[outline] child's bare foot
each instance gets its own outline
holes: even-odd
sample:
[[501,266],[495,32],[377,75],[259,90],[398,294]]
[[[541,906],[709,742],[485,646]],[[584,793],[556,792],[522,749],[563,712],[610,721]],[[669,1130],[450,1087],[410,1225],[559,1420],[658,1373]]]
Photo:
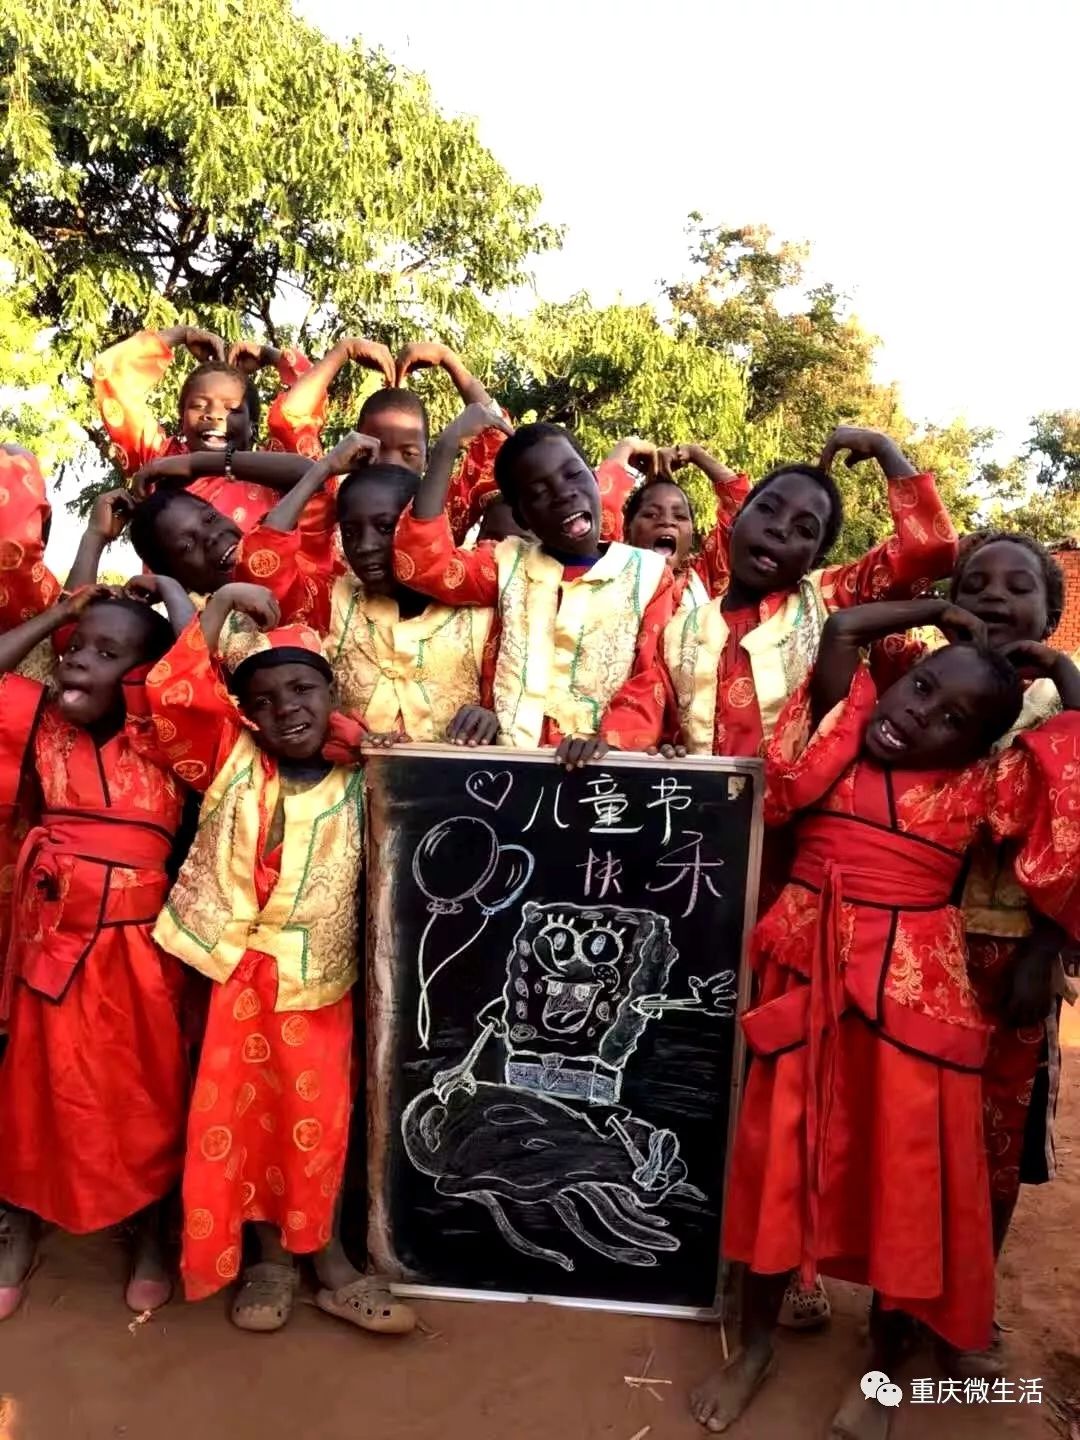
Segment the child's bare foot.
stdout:
[[864,1395],[860,1384],[857,1380],[850,1387],[830,1426],[830,1440],[887,1440],[891,1426],[891,1409]]
[[712,1433],[724,1432],[739,1418],[774,1368],[774,1351],[770,1340],[762,1339],[751,1343],[728,1365],[708,1378],[692,1392],[690,1402],[691,1413],[698,1422]]
[[173,1293],[173,1279],[167,1256],[163,1230],[164,1224],[163,1206],[152,1206],[137,1217],[132,1257],[132,1267],[125,1293],[125,1302],[131,1310],[138,1314],[159,1309],[168,1303]]
[[24,1295],[27,1281],[35,1260],[39,1233],[39,1221],[32,1213],[15,1207],[0,1208],[0,1321],[9,1318],[17,1309]]

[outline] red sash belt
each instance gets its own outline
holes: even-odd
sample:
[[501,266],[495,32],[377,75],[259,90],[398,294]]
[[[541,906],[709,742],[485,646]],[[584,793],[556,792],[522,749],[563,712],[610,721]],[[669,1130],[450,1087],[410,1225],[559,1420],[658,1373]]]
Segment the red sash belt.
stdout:
[[[0,1018],[7,1018],[16,977],[51,1000],[61,998],[102,924],[150,923],[162,906],[168,885],[165,869],[171,851],[172,835],[146,820],[144,811],[102,810],[55,810],[43,812],[41,823],[29,832],[20,849],[14,881],[14,923],[0,997]],[[113,868],[143,873],[120,885],[110,881]]]
[[839,876],[843,901],[899,908],[931,908],[947,905],[962,864],[963,856],[897,831],[870,824],[842,815],[816,814],[808,816],[798,825],[793,879],[816,889],[821,888],[827,871]]

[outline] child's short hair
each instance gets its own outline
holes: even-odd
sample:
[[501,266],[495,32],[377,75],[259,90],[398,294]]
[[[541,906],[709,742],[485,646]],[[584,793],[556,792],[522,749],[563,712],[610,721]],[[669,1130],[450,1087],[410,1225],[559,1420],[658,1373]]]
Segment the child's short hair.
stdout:
[[150,572],[156,574],[168,573],[171,562],[157,536],[157,523],[171,506],[181,499],[199,506],[209,506],[207,502],[183,489],[160,486],[146,498],[135,505],[130,522],[128,536],[131,544],[139,558]]
[[830,503],[830,513],[825,525],[821,543],[814,564],[823,561],[835,543],[843,524],[843,501],[839,490],[832,476],[818,465],[797,462],[784,464],[775,468],[759,480],[748,493],[735,517],[736,522],[744,509],[763,491],[785,476],[791,474],[805,476],[818,484],[825,493]]
[[950,599],[955,602],[963,576],[974,558],[982,549],[991,544],[1006,542],[1024,549],[1037,558],[1042,573],[1047,601],[1048,634],[1053,632],[1060,622],[1065,605],[1067,583],[1063,568],[1045,546],[1028,534],[997,529],[987,529],[962,539],[959,559],[953,574],[950,587]]
[[345,475],[339,487],[336,499],[336,506],[339,519],[345,499],[357,486],[372,483],[382,483],[396,492],[402,510],[414,498],[421,478],[413,471],[399,465],[375,463],[361,466]]
[[411,412],[420,420],[425,446],[429,436],[428,418],[426,409],[423,403],[415,393],[408,389],[391,387],[378,390],[369,395],[362,404],[357,420],[357,429],[362,430],[365,421],[377,419],[379,415],[393,410]]
[[649,491],[658,486],[663,485],[673,486],[682,493],[693,515],[689,497],[681,485],[675,480],[666,476],[655,476],[631,491],[624,504],[623,512],[624,528],[624,534],[641,508]]
[[1010,730],[1021,713],[1024,697],[1024,685],[1018,670],[1004,655],[987,647],[969,643],[947,646],[945,652],[963,650],[970,651],[980,659],[990,674],[993,682],[991,696],[984,708],[979,708],[983,745],[988,748]]
[[166,618],[146,602],[123,595],[97,597],[87,605],[86,610],[102,607],[122,608],[138,617],[144,629],[143,664],[151,664],[161,658],[176,643],[172,627]]
[[517,462],[528,450],[547,439],[564,439],[589,469],[594,468],[573,434],[563,427],[549,422],[535,422],[519,427],[504,442],[496,454],[494,465],[494,479],[503,496],[512,507],[516,507],[518,494],[514,473]]

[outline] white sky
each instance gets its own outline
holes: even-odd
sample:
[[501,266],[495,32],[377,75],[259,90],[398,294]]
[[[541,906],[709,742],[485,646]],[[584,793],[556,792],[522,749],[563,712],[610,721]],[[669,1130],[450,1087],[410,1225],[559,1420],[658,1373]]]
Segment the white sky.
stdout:
[[[957,0],[827,3],[817,0],[666,0],[661,4],[552,0],[539,4],[410,2],[376,11],[362,38],[427,76],[443,109],[476,115],[481,137],[516,179],[540,184],[546,217],[569,226],[564,250],[536,265],[538,290],[553,299],[587,288],[596,301],[645,299],[686,267],[685,215],[696,208],[711,222],[766,223],[780,236],[811,242],[814,273],[849,292],[865,325],[884,339],[881,378],[898,379],[913,415],[943,420],[958,414],[1020,438],[1032,413],[1080,401],[1075,338],[1080,329],[1080,289],[1076,277],[1077,58],[1080,53],[1080,6],[1074,3],[961,3]],[[355,33],[355,22],[330,0],[301,0],[300,10],[337,39]]]
[[[883,338],[879,378],[899,380],[907,409],[917,419],[963,418],[1003,431],[1002,450],[1013,454],[1033,413],[1079,404],[1080,285],[1076,277],[1077,58],[1080,53],[1080,6],[1073,0],[917,0],[840,3],[830,0],[665,0],[657,5],[614,0],[474,1],[411,0],[393,6],[363,7],[372,18],[362,37],[428,78],[444,111],[476,115],[480,136],[516,180],[541,186],[544,218],[568,226],[564,248],[535,263],[538,294],[555,300],[586,288],[596,302],[649,299],[686,269],[685,216],[696,208],[712,223],[766,223],[780,236],[812,243],[812,279],[828,279],[850,295],[863,324]],[[299,0],[299,10],[337,40],[358,32],[354,9],[333,0]]]

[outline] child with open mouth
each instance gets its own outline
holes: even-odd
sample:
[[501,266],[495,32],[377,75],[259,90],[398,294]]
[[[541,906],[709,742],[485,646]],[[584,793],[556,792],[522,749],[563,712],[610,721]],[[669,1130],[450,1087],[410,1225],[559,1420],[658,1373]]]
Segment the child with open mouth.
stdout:
[[[104,351],[94,363],[95,395],[101,417],[112,442],[115,462],[130,480],[153,461],[188,454],[218,455],[224,458],[230,450],[249,451],[258,421],[259,398],[250,377],[260,368],[274,365],[284,386],[289,387],[310,368],[310,362],[296,351],[240,341],[227,352],[221,336],[195,327],[179,325],[156,331],[142,330]],[[228,466],[194,477],[191,492],[217,507],[246,532],[276,501],[275,491],[253,480],[233,476]],[[177,433],[171,435],[159,424],[148,399],[167,371],[179,346],[187,348],[198,363],[185,379],[180,393]],[[159,478],[149,471],[139,478],[137,499]]]
[[[853,607],[829,617],[812,677],[785,708],[766,753],[766,822],[776,825],[798,817],[791,881],[757,926],[751,942],[759,993],[741,1021],[753,1055],[728,1180],[723,1253],[748,1266],[741,1354],[695,1392],[692,1412],[709,1431],[724,1432],[744,1410],[773,1367],[772,1332],[792,1267],[809,1279],[817,1270],[873,1288],[871,1368],[893,1373],[919,1320],[955,1350],[981,1349],[989,1345],[994,1305],[994,1253],[982,1114],[982,1070],[991,1033],[968,981],[963,918],[951,900],[968,852],[980,835],[1014,843],[1014,874],[1033,905],[1075,937],[1080,931],[1080,828],[1075,821],[1075,775],[1080,758],[1080,670],[1038,641],[1019,641],[1007,653],[991,650],[981,621],[945,601],[930,599]],[[962,639],[931,654],[879,695],[860,654],[874,640],[929,622]],[[988,753],[1019,717],[1024,691],[1018,666],[1053,677],[1066,709],[1001,752]],[[832,1424],[834,1437],[885,1436],[891,1412],[868,1402],[855,1382]]]
[[[159,946],[214,981],[189,1121],[183,1183],[184,1229],[181,1269],[188,1299],[205,1298],[240,1277],[231,1315],[238,1328],[263,1332],[281,1329],[292,1312],[298,1280],[293,1256],[310,1254],[319,1280],[319,1308],[371,1331],[398,1334],[412,1329],[414,1319],[377,1278],[359,1275],[348,1260],[339,1240],[338,1216],[352,1099],[353,1013],[350,993],[357,977],[357,898],[363,851],[363,773],[350,763],[333,763],[322,754],[332,730],[332,676],[318,635],[305,625],[279,626],[276,602],[262,587],[235,583],[219,589],[152,673],[147,683],[156,726],[177,775],[204,795],[198,831],[154,931]],[[258,1260],[242,1268],[242,1230],[251,1227]]]
[[553,746],[560,764],[582,765],[608,748],[646,749],[658,741],[666,695],[657,650],[660,633],[673,611],[673,581],[664,556],[602,539],[600,494],[596,475],[572,437],[558,425],[527,424],[506,440],[496,456],[495,478],[520,527],[536,537],[532,542],[511,535],[492,548],[457,549],[444,508],[459,436],[441,436],[416,497],[399,520],[395,541],[395,571],[399,581],[448,605],[495,607],[500,628],[491,708],[477,706],[454,727],[450,738],[464,744],[493,743],[522,747]]
[[[187,1054],[181,1028],[182,970],[152,942],[153,925],[168,888],[167,864],[182,812],[182,795],[146,717],[142,681],[147,667],[172,645],[170,624],[142,600],[100,588],[69,596],[0,636],[0,808],[9,812],[25,777],[33,784],[35,825],[20,838],[12,898],[12,939],[1,970],[0,1019],[8,1024],[8,1046],[0,1072],[0,1203],[0,1320],[12,1315],[26,1291],[43,1222],[81,1235],[131,1220],[135,1242],[125,1299],[137,1314],[165,1304],[173,1287],[165,1259],[163,1204],[180,1179],[187,1100]],[[62,654],[48,687],[13,672],[39,644],[55,636]]]

